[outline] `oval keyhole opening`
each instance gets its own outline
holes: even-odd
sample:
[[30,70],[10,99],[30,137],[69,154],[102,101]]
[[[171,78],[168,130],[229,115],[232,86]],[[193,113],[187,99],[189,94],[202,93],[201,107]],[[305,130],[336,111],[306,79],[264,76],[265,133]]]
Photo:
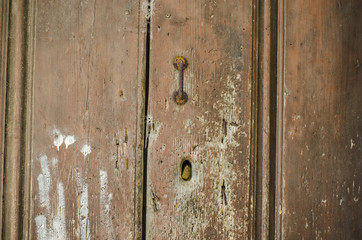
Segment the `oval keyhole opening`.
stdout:
[[192,167],[191,162],[187,159],[183,160],[183,161],[181,165],[181,178],[185,181],[189,181],[191,179],[192,175]]

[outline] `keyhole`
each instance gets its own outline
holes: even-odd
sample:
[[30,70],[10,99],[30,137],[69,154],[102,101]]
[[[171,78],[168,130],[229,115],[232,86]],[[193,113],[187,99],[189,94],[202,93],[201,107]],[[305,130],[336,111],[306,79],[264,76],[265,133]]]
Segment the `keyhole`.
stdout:
[[183,160],[183,161],[181,165],[181,178],[186,181],[189,181],[191,179],[192,175],[192,167],[191,162],[187,159]]

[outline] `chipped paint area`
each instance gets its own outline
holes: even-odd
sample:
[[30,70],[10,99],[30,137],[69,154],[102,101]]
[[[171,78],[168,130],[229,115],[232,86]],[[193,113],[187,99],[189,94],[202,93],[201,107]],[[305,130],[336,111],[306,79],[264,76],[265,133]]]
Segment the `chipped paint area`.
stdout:
[[157,139],[160,133],[160,132],[162,125],[159,121],[153,121],[153,118],[150,114],[147,118],[148,136],[147,135],[148,143],[149,148]]
[[[220,146],[225,149],[228,146],[239,147],[240,145],[239,141],[236,140],[240,135],[244,137],[248,137],[248,134],[240,129],[240,124],[239,120],[240,114],[236,100],[238,98],[235,83],[241,80],[241,75],[236,73],[236,76],[227,75],[225,90],[221,94],[221,100],[219,100],[213,104],[213,108],[218,111],[220,119],[221,119],[225,122],[216,123],[219,125],[222,124],[226,124],[227,130],[225,134],[223,143],[225,143]],[[216,141],[217,144],[221,141]]]
[[355,145],[355,143],[353,139],[351,139],[350,142],[350,149],[354,149],[353,148]]
[[77,169],[76,172],[77,193],[78,217],[79,224],[78,226],[80,229],[76,232],[80,235],[78,235],[78,239],[85,240],[89,240],[90,238],[90,227],[89,218],[88,213],[89,215],[88,198],[88,184],[84,181],[82,177],[79,169]]
[[37,239],[40,240],[48,240],[47,225],[47,221],[45,216],[44,215],[40,215],[35,218],[35,219],[37,231]]
[[188,134],[191,134],[192,132],[192,128],[196,127],[195,126],[194,122],[190,119],[186,119],[184,122],[184,126]]
[[115,239],[115,237],[112,219],[111,210],[112,197],[113,197],[112,193],[108,193],[108,175],[106,171],[100,170],[100,202],[101,214],[100,212],[101,218],[101,223],[104,227],[106,230],[108,235],[108,239]]
[[[50,205],[50,200],[49,191],[51,190],[52,186],[51,174],[49,170],[48,163],[48,159],[46,155],[42,155],[39,160],[41,165],[42,173],[38,177],[38,183],[40,202],[40,206],[45,209],[46,215],[44,214],[38,215],[35,219],[37,231],[37,236],[39,240],[46,240],[50,239],[57,240],[67,239],[66,230],[65,210],[65,206],[64,187],[62,182],[58,182],[57,187],[57,195],[58,197],[57,206]],[[52,216],[51,219],[47,219],[47,216],[50,216],[55,213],[55,216]]]
[[57,149],[57,151],[59,151],[62,144],[64,143],[66,147],[67,150],[68,148],[68,147],[76,142],[76,140],[74,136],[70,135],[66,136],[62,134],[60,130],[56,128],[54,128],[51,134],[51,136],[53,139],[53,144]]
[[67,136],[64,141],[65,145],[66,145],[66,149],[68,149],[68,145],[69,147],[70,145],[75,143],[76,141],[74,136]]
[[[182,229],[165,233],[170,238],[175,239],[179,234],[188,239],[200,239],[207,236],[200,236],[200,232],[221,239],[237,239],[241,232],[245,232],[248,227],[248,221],[238,222],[243,215],[246,220],[249,213],[249,207],[246,203],[240,209],[240,201],[237,190],[244,191],[239,185],[242,179],[248,178],[249,165],[247,161],[242,165],[246,168],[241,171],[244,176],[237,170],[240,165],[240,156],[248,148],[241,148],[241,144],[244,138],[246,147],[249,143],[249,132],[243,130],[249,127],[241,121],[240,104],[237,100],[239,92],[234,83],[242,81],[239,73],[232,76],[227,76],[226,86],[222,88],[221,98],[213,104],[213,111],[205,111],[203,115],[183,120],[183,126],[186,133],[193,139],[192,133],[199,131],[201,126],[205,141],[200,141],[198,135],[196,140],[187,141],[181,145],[184,152],[192,149],[190,157],[192,164],[192,177],[190,181],[181,180],[178,167],[174,175],[173,184],[174,193],[173,206],[176,212],[181,213],[180,219],[174,221],[182,223]],[[161,200],[155,203],[149,197],[148,201],[149,209],[153,209],[152,204],[158,204],[162,201],[162,197],[158,196]],[[215,219],[214,224],[220,227],[210,226],[210,219]],[[158,215],[148,216],[148,221],[153,221],[151,220]],[[171,148],[177,147],[175,142]],[[153,210],[151,214],[157,214]],[[199,144],[194,145],[195,141]]]
[[52,181],[47,161],[48,161],[47,156],[43,154],[40,158],[41,169],[42,173],[40,174],[39,175],[37,179],[38,181],[39,192],[40,202],[41,207],[46,208],[48,212],[49,210],[50,212],[50,201],[49,192],[51,187]]
[[81,152],[84,156],[84,158],[87,158],[85,157],[91,153],[91,146],[87,144],[86,144],[84,145],[83,146],[81,150]]
[[53,225],[51,230],[50,230],[52,233],[53,239],[66,239],[66,229],[65,210],[65,203],[64,190],[63,183],[59,181],[58,186],[58,206],[56,210],[56,215],[54,219],[53,220]]
[[53,129],[52,133],[53,139],[53,143],[56,147],[58,152],[60,147],[63,143],[64,139],[64,137],[59,130],[55,128],[56,129]]
[[[176,195],[173,202],[173,206],[178,212],[182,212],[182,221],[184,229],[193,229],[196,231],[191,231],[183,232],[183,237],[186,239],[199,239],[199,232],[195,229],[201,229],[207,227],[208,221],[203,220],[206,214],[206,210],[204,207],[203,201],[206,201],[207,197],[202,190],[204,183],[204,170],[203,166],[200,162],[191,160],[195,157],[191,157],[190,160],[192,164],[192,177],[189,181],[185,181],[180,177],[180,173],[175,175],[174,184],[174,191]],[[174,231],[173,234],[169,234],[170,239],[177,239],[178,236],[176,231]]]
[[[39,157],[39,161],[41,169],[41,173],[37,176],[39,195],[39,203],[41,208],[45,209],[42,213],[35,218],[38,239],[42,240],[49,239],[58,240],[67,238],[65,211],[65,204],[64,187],[62,182],[54,180],[57,184],[57,200],[55,205],[51,200],[53,196],[52,190],[53,186],[52,174],[56,176],[58,169],[58,157],[52,157],[48,162],[48,157],[44,154]],[[77,192],[78,196],[77,200],[78,214],[78,229],[76,233],[78,239],[87,240],[91,239],[90,234],[90,228],[88,202],[88,184],[82,179],[80,171],[76,171]],[[54,129],[52,133],[52,144],[56,146],[58,152],[60,147],[64,143],[65,145],[65,149],[76,142],[75,136],[71,135],[65,137],[58,129]],[[90,145],[85,144],[80,151],[85,157],[92,152]],[[50,172],[49,163],[51,164],[51,170]]]

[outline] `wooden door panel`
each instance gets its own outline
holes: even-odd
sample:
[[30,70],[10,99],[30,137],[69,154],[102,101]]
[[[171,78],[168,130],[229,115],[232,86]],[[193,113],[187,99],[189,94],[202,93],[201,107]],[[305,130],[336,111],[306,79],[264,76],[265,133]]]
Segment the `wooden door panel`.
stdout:
[[361,203],[362,193],[362,155],[361,151],[362,141],[362,110],[361,105],[362,83],[362,74],[360,65],[362,50],[362,14],[362,2],[358,0],[352,1],[335,1],[319,0],[317,1],[282,1],[279,7],[280,32],[279,37],[279,111],[278,118],[279,130],[277,150],[278,150],[279,178],[277,197],[278,201],[277,218],[279,225],[277,232],[278,239],[362,239]]
[[145,20],[139,18],[140,11],[145,14],[139,1],[37,1],[35,8],[35,25],[33,87],[33,122],[31,174],[31,239],[106,239],[132,239],[138,236],[140,212],[138,193],[141,187],[140,162],[143,122],[141,115],[143,114],[143,63],[145,32]]
[[[0,83],[0,133],[2,211],[1,231],[3,239],[268,239],[361,239],[362,131],[361,109],[362,79],[360,68],[362,49],[362,4],[359,0],[343,1],[254,1],[165,1],[130,0],[88,1],[36,1],[14,0],[0,3],[1,50]],[[184,105],[177,105],[172,96],[179,87],[178,72],[173,65],[175,56],[186,57],[188,65],[184,72],[184,90],[189,98]],[[190,179],[184,179],[183,167],[185,162],[191,167]]]
[[[251,127],[252,59],[252,1],[213,1],[188,1],[182,2],[161,0],[152,3],[151,12],[150,75],[148,120],[147,199],[146,237],[152,239],[246,239],[250,232],[249,228],[252,221],[251,198]],[[188,61],[188,66],[184,73],[184,87],[188,97],[188,102],[181,106],[174,102],[172,96],[177,87],[177,72],[173,66],[173,61],[176,56],[184,56]],[[184,159],[191,161],[192,175],[191,180],[185,182],[181,177],[181,166]]]

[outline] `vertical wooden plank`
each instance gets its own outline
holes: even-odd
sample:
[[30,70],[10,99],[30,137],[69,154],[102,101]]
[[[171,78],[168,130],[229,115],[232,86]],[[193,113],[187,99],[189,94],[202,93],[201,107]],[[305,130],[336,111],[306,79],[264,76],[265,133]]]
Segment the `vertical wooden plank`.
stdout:
[[[246,239],[251,237],[254,210],[252,206],[254,193],[251,187],[254,183],[252,175],[251,129],[253,125],[251,117],[252,103],[251,97],[254,84],[252,80],[253,42],[253,1],[187,1],[181,2],[160,0],[151,3],[151,37],[149,107],[147,138],[148,149],[147,208],[147,238],[152,239]],[[176,105],[171,96],[177,88],[177,72],[172,65],[175,56],[183,56],[188,59],[189,65],[184,74],[184,86],[189,101],[183,106]],[[187,158],[192,164],[192,178],[188,182],[181,179],[181,162]]]
[[335,1],[319,0],[317,1],[282,1],[279,8],[280,18],[279,38],[279,87],[278,154],[279,177],[278,188],[278,205],[279,227],[277,231],[278,239],[362,239],[361,203],[362,195],[361,189],[362,185],[362,110],[361,105],[362,83],[361,59],[362,51],[362,14],[362,2],[358,0],[346,1]]
[[79,0],[75,1],[36,1],[36,28],[33,81],[33,126],[31,174],[32,199],[31,204],[31,239],[132,239],[140,237],[141,218],[142,160],[144,96],[145,17],[147,4],[142,1],[88,1]]
[[26,136],[29,132],[26,128],[27,122],[26,117],[27,95],[26,91],[28,87],[26,54],[27,48],[27,22],[28,18],[27,13],[27,3],[21,0],[17,0],[9,2],[9,12],[6,73],[6,97],[5,122],[4,161],[3,192],[2,233],[2,238],[7,239],[19,239],[23,237],[22,226],[22,217],[24,210],[22,201],[25,189],[23,184],[25,152],[26,146],[25,140]]
[[[3,196],[3,170],[5,155],[5,148],[4,150],[5,142],[5,123],[6,101],[6,89],[7,59],[8,37],[8,29],[9,7],[9,1],[1,1],[0,6],[0,11],[1,15],[0,20],[0,58],[2,59],[0,62],[0,196]],[[0,216],[2,216],[2,212],[3,201],[0,201]],[[0,221],[0,232],[2,232],[2,221]]]
[[276,20],[277,8],[276,1],[265,0],[259,2],[259,9],[260,14],[259,18],[258,30],[260,35],[258,45],[259,62],[258,75],[258,121],[257,130],[258,134],[257,161],[257,172],[256,223],[256,239],[274,239],[274,180],[275,148],[275,133],[276,79]]

